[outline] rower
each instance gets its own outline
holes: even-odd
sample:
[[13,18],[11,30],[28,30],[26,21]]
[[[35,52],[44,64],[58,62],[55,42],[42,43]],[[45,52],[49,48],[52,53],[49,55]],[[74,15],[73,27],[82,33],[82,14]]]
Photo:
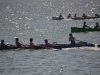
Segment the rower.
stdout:
[[71,43],[71,45],[75,45],[75,42],[76,38],[74,37],[73,36],[71,32],[69,35],[69,41],[71,41],[70,45]]
[[93,29],[89,26],[87,25],[86,24],[85,20],[84,23],[83,28],[89,29]]
[[62,14],[61,12],[59,16],[60,19],[64,19],[63,15]]
[[100,17],[100,15],[96,13],[95,16],[96,17]]
[[66,17],[68,18],[72,18],[71,14],[70,14]]
[[33,42],[33,38],[30,38],[30,47],[35,47],[36,46]]
[[93,28],[96,29],[100,29],[99,23],[97,22],[95,27]]
[[84,12],[82,17],[84,18],[88,17]]
[[4,43],[4,40],[1,40],[1,42],[0,46],[6,46],[8,45]]
[[45,46],[47,46],[48,47],[52,45],[48,42],[48,40],[47,39],[43,40],[45,41]]
[[20,43],[18,38],[15,38],[17,48],[18,47],[22,47],[22,46],[26,47],[26,45],[25,45],[21,43]]
[[74,18],[77,18],[76,14],[75,13]]

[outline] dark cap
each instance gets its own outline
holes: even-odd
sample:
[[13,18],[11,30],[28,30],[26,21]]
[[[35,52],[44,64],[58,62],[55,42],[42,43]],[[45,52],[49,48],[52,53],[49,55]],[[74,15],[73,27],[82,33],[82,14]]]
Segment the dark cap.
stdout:
[[33,41],[33,38],[30,38],[30,41]]
[[72,36],[72,33],[68,34],[71,36]]
[[15,40],[20,40],[17,38],[15,38]]
[[46,38],[44,41],[48,41]]
[[4,40],[1,40],[1,42],[4,42]]

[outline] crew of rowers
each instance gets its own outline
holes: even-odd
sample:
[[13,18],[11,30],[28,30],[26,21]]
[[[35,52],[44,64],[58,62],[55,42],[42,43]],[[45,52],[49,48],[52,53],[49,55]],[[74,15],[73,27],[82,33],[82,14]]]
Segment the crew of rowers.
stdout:
[[[88,18],[90,16],[87,16],[84,12],[82,16],[84,18]],[[64,19],[64,15],[63,17],[62,13],[60,13],[59,18]],[[68,18],[72,18],[71,14],[69,13],[67,17]],[[100,15],[99,14],[95,14],[95,17],[100,17]],[[75,13],[74,18],[78,18],[76,14]]]
[[[32,47],[39,46],[33,43],[33,38],[30,38],[30,44],[28,45],[26,45],[22,43],[20,43],[18,38],[15,38],[15,43],[18,48],[23,47],[29,46]],[[5,44],[4,40],[1,40],[0,46],[5,47],[6,47],[10,44]],[[50,45],[50,44],[47,39],[43,40],[45,41],[45,46],[49,47]]]
[[[39,46],[33,43],[33,38],[30,38],[30,43],[31,44],[27,45],[20,43],[18,38],[15,38],[15,41],[16,47],[20,48],[21,47],[25,47],[29,46],[30,47],[34,47]],[[73,36],[71,32],[69,35],[69,41],[71,41],[70,45],[75,45],[75,42],[76,38],[74,37]],[[45,41],[45,45],[43,46],[48,47],[53,46],[53,44],[49,43],[47,39],[43,40]],[[5,44],[4,40],[1,40],[1,42],[0,46],[5,47],[9,46],[7,45],[9,44]]]
[[[86,25],[86,22],[84,20],[83,28],[89,29],[93,29],[93,28],[89,27],[91,26]],[[96,21],[96,26],[94,26],[94,28],[95,29],[100,29],[99,23],[97,22]]]

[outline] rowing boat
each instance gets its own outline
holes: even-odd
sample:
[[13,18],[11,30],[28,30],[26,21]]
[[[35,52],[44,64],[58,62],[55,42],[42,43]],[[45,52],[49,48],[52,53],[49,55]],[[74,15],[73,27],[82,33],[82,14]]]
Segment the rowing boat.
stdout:
[[[84,47],[82,46],[89,47],[95,47],[95,45],[90,43],[84,42],[81,41],[81,42],[76,43],[75,45],[65,44],[60,44],[52,45],[48,47],[46,47],[46,46],[42,44],[35,47],[25,46],[27,47],[19,47],[21,48],[14,46],[16,45],[11,45],[3,47],[0,46],[0,50],[9,50],[13,49],[11,50],[20,49],[36,49],[34,50],[43,49],[60,49],[61,51],[62,48],[66,48],[79,47]],[[97,45],[98,47],[100,46],[98,45]]]
[[100,17],[84,17],[86,18],[82,17],[77,17],[75,18],[71,18],[74,20],[79,20],[90,19],[96,19],[100,18]]
[[70,19],[74,20],[78,20],[91,19],[96,19],[100,18],[100,17],[85,17],[87,18],[81,17],[69,18],[59,18],[57,15],[56,17],[52,17],[52,20],[66,20]]
[[100,29],[91,29],[81,28],[75,27],[71,27],[71,31],[72,33],[77,32],[86,32],[93,31],[91,32],[96,31],[100,31]]
[[52,17],[52,20],[63,20],[65,18],[59,18],[57,15],[56,17]]

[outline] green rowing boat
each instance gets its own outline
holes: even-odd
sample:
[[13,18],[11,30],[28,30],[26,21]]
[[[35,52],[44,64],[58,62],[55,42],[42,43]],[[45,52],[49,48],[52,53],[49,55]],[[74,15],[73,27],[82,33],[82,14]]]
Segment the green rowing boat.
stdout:
[[87,32],[92,31],[90,32],[96,31],[100,31],[100,29],[91,29],[81,28],[75,27],[71,27],[71,31],[72,33],[77,32]]

